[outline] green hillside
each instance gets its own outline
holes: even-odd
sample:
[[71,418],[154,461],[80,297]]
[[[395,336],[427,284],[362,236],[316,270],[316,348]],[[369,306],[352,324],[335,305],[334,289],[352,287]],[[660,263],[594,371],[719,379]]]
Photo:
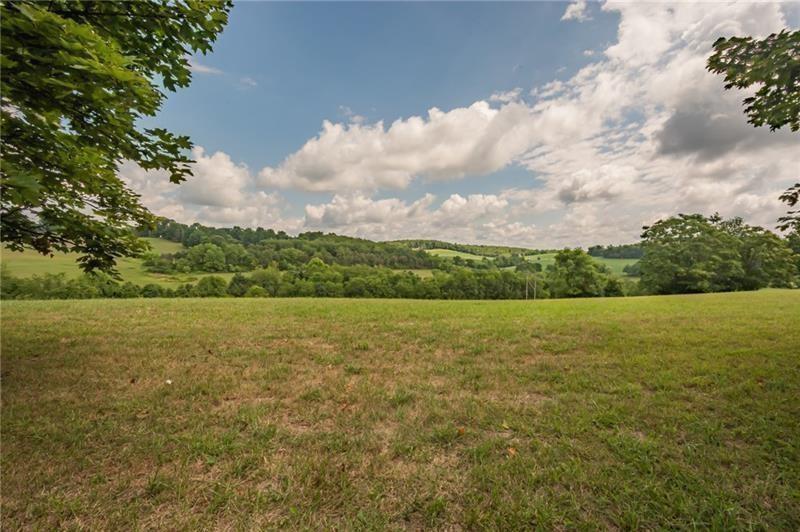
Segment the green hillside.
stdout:
[[471,253],[453,250],[449,249],[434,248],[424,250],[429,254],[441,257],[450,258],[459,257],[463,259],[469,259],[479,261],[483,260],[485,258],[491,259],[494,257],[488,257]]
[[[52,257],[42,255],[32,250],[26,250],[22,252],[11,251],[3,247],[0,259],[3,265],[11,275],[24,278],[48,273],[57,274],[62,273],[69,277],[77,277],[82,273],[75,261],[78,255],[74,254],[55,253]],[[185,274],[158,274],[145,271],[142,265],[141,259],[123,258],[118,261],[118,269],[124,281],[129,281],[139,285],[144,285],[152,283],[165,287],[174,288],[181,284],[195,282],[202,277],[210,274],[197,273]],[[158,238],[144,238],[151,246],[154,252],[161,254],[166,253],[173,253],[183,248],[182,244]],[[231,273],[218,273],[217,275],[228,279],[234,275]]]
[[416,249],[421,249],[430,251],[441,250],[448,250],[459,251],[467,254],[490,257],[515,254],[523,255],[532,253],[536,251],[532,249],[519,247],[509,246],[469,244],[458,243],[426,239],[408,239],[404,240],[389,241],[389,243],[401,244]]

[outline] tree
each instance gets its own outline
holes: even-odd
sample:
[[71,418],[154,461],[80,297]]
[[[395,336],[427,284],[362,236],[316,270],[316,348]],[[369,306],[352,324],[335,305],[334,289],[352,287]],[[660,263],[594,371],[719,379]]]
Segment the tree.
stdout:
[[191,265],[193,270],[197,271],[214,272],[221,272],[226,270],[225,254],[219,246],[211,243],[205,243],[190,248],[186,257]]
[[794,283],[797,272],[792,251],[786,242],[770,231],[744,224],[739,217],[724,221],[717,215],[707,218],[698,214],[677,216],[656,223],[646,228],[642,236],[646,252],[640,263],[642,288],[652,293],[682,293],[751,290],[769,286],[790,286]]
[[745,276],[739,256],[739,244],[736,239],[713,225],[710,220],[699,214],[685,215],[681,214],[656,223],[649,227],[645,227],[642,236],[645,253],[640,262],[641,285],[647,292],[659,294],[729,291],[739,288],[739,281]]
[[722,220],[716,217],[710,218],[721,229],[738,240],[740,258],[744,272],[741,289],[753,290],[769,286],[778,287],[791,286],[797,273],[794,261],[794,253],[788,243],[773,233],[760,227],[755,227],[745,224],[739,216],[728,220]]
[[244,297],[251,298],[260,298],[269,296],[268,292],[262,287],[258,285],[251,285],[244,294]]
[[223,277],[213,276],[207,276],[200,279],[194,289],[194,295],[198,297],[223,297],[227,295],[227,288],[228,284]]
[[766,125],[773,131],[787,125],[794,131],[800,130],[800,31],[782,30],[779,34],[774,33],[761,40],[745,37],[720,38],[713,44],[714,54],[708,59],[707,68],[712,72],[725,75],[725,89],[737,88],[744,89],[755,85],[759,86],[755,94],[743,100],[748,121],[756,127]]
[[[707,67],[711,72],[725,75],[725,89],[737,88],[742,89],[758,84],[759,88],[754,95],[743,99],[748,121],[756,127],[768,125],[773,132],[788,124],[792,131],[800,130],[800,31],[785,30],[761,40],[745,37],[720,38],[712,45],[715,52],[708,60]],[[779,198],[793,208],[800,199],[800,183],[796,183]],[[800,211],[791,211],[779,220],[779,228],[785,230],[792,226],[800,226]]]
[[[550,267],[547,277],[550,291],[553,297],[595,297],[604,295],[606,287],[610,279],[609,275],[585,252],[580,249],[564,249],[556,254],[554,264]],[[616,293],[616,284],[613,289]]]
[[160,286],[154,283],[150,283],[141,288],[141,295],[146,298],[157,298],[162,296],[162,290]]
[[[778,219],[779,224],[778,228],[783,231],[792,230],[796,233],[800,232],[800,210],[789,210],[786,215]],[[790,207],[795,207],[800,201],[800,183],[796,183],[782,194],[779,199],[785,203]]]
[[249,288],[256,283],[250,278],[246,277],[240,273],[236,273],[229,282],[227,289],[228,294],[235,297],[241,297],[247,292]]
[[136,226],[151,225],[154,219],[136,196],[117,175],[118,165],[131,160],[146,170],[165,170],[173,183],[182,183],[191,173],[187,151],[191,146],[189,139],[158,128],[138,128],[140,118],[155,115],[166,97],[162,89],[174,91],[191,83],[187,54],[208,51],[227,21],[230,2],[226,0],[155,0],[131,2],[98,2],[86,0],[51,0],[47,3],[28,0],[7,0],[0,3],[1,57],[2,76],[0,80],[3,157],[0,166],[0,238],[12,249],[32,248],[44,254],[73,251],[82,255],[77,261],[84,270],[100,269],[113,272],[118,257],[138,255],[147,247],[132,231]]

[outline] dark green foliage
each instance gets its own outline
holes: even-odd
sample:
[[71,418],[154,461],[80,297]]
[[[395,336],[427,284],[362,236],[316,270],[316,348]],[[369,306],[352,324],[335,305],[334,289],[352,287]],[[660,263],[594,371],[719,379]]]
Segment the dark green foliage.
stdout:
[[623,268],[623,272],[628,276],[637,277],[641,275],[641,262],[635,262],[637,263],[627,265]]
[[141,288],[141,296],[147,298],[155,298],[163,296],[162,288],[156,284],[150,283]]
[[213,228],[195,224],[189,226],[161,218],[154,229],[141,231],[141,236],[151,236],[181,242],[189,249],[171,255],[161,256],[147,255],[144,265],[149,271],[159,273],[182,272],[243,272],[274,265],[283,270],[303,265],[316,258],[327,264],[380,266],[391,268],[435,268],[442,261],[420,250],[414,250],[401,244],[385,243],[316,232],[301,233],[298,237],[290,237],[284,233],[262,228],[253,229],[236,227],[230,228]]
[[621,285],[613,278],[605,267],[595,262],[587,253],[580,249],[564,249],[555,256],[555,263],[548,269],[547,276],[550,291],[553,297],[591,297],[623,295]]
[[5,299],[83,299],[106,298],[125,298],[140,297],[143,290],[131,283],[118,283],[108,276],[100,273],[87,274],[74,279],[69,279],[63,274],[48,274],[26,278],[17,278],[9,275],[4,267],[0,279],[0,298]]
[[250,278],[248,278],[238,272],[230,281],[227,288],[227,293],[232,296],[237,297],[241,297],[245,295],[251,286],[255,285],[255,282]]
[[609,245],[607,246],[597,245],[589,247],[587,251],[590,256],[608,258],[641,258],[643,254],[643,250],[640,244],[626,244],[622,245]]
[[244,294],[244,297],[254,298],[255,297],[267,297],[269,295],[265,289],[260,286],[256,285],[251,285]]
[[228,284],[223,278],[216,276],[208,276],[202,278],[196,285],[192,294],[197,297],[223,297],[227,295]]
[[709,218],[696,214],[675,216],[646,228],[642,236],[646,254],[641,261],[641,284],[646,291],[659,294],[709,292],[749,290],[770,286],[791,286],[796,280],[797,272],[792,251],[785,242],[772,233],[761,228],[748,226],[739,219],[723,220],[716,215]]
[[550,250],[538,250],[518,247],[506,246],[478,245],[453,243],[435,240],[419,239],[412,239],[408,240],[398,240],[392,242],[405,245],[414,249],[445,249],[489,257],[497,257],[514,254],[521,255],[528,255],[548,252]]
[[[779,222],[778,228],[782,230],[793,230],[796,235],[800,230],[800,210],[791,210],[777,221]],[[782,194],[779,199],[790,207],[796,207],[800,201],[800,183],[796,183]]]
[[191,78],[186,54],[207,51],[227,21],[229,2],[180,0],[172,1],[103,2],[52,0],[48,2],[4,1],[0,6],[2,37],[2,142],[0,230],[3,242],[16,251],[28,246],[44,254],[58,251],[82,253],[79,263],[86,270],[113,271],[118,257],[137,255],[146,249],[131,229],[153,221],[147,209],[116,175],[118,163],[130,159],[146,169],[166,169],[172,182],[179,183],[191,174],[185,152],[191,145],[188,137],[175,135],[163,129],[139,129],[136,122],[143,116],[154,116],[166,98],[159,85],[171,91],[188,85]]
[[719,38],[713,45],[715,53],[708,59],[707,68],[712,72],[725,75],[725,89],[737,88],[742,89],[755,85],[759,87],[755,94],[743,100],[748,121],[755,126],[768,125],[772,131],[787,125],[794,131],[800,130],[800,31],[784,30],[777,34],[774,33],[761,40],[750,37]]
[[[735,87],[741,89],[755,85],[759,87],[755,94],[743,100],[748,121],[756,127],[766,125],[773,131],[787,125],[794,131],[800,130],[800,31],[783,30],[762,40],[745,37],[720,38],[713,45],[715,52],[708,60],[707,68],[712,72],[725,74],[726,90]],[[800,227],[800,211],[790,211],[778,220],[780,230]],[[793,208],[800,199],[800,182],[781,194],[780,199]]]

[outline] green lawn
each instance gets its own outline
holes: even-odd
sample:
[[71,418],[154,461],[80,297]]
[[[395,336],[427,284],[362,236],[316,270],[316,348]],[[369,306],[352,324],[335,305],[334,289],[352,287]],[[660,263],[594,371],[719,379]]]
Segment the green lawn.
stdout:
[[771,290],[752,293],[529,302],[293,299],[139,300],[8,302],[2,303],[2,510],[5,529],[348,529],[714,529],[799,530],[800,512],[800,291]]
[[[32,250],[17,252],[2,248],[2,262],[11,274],[18,277],[27,277],[49,273],[57,274],[63,273],[70,277],[75,277],[82,274],[75,260],[78,255],[74,254],[55,253],[52,257],[42,255]],[[125,258],[118,260],[118,269],[124,281],[130,281],[139,285],[154,283],[164,287],[174,288],[181,284],[195,282],[204,276],[213,274],[194,273],[186,274],[157,274],[148,272],[143,269],[140,259]],[[183,248],[181,244],[157,238],[145,238],[156,253],[173,253]],[[214,275],[218,275],[226,279],[231,279],[233,273],[219,273]]]

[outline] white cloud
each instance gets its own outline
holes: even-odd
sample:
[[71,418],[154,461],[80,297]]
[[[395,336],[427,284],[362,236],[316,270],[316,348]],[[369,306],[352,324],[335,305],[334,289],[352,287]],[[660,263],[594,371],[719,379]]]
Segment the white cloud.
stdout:
[[537,234],[534,225],[506,220],[505,213],[510,201],[498,195],[475,194],[464,196],[452,194],[438,206],[434,206],[436,198],[430,193],[411,203],[396,198],[382,199],[372,199],[360,193],[349,195],[336,195],[327,203],[306,206],[305,228],[330,231],[377,239],[421,238],[441,238],[444,233],[452,240],[460,242],[501,242],[532,246],[536,239]]
[[445,112],[433,107],[425,118],[416,116],[394,122],[386,129],[382,121],[375,124],[335,124],[325,120],[321,132],[276,167],[265,167],[259,174],[263,185],[312,191],[373,191],[380,188],[404,189],[417,175],[435,182],[456,179],[469,175],[483,175],[502,169],[530,146],[529,115],[530,109],[522,103],[512,101],[496,110],[483,100],[466,107]]
[[[523,102],[520,89],[495,93],[486,101],[445,111],[433,107],[426,115],[369,124],[346,105],[338,110],[349,123],[324,122],[320,133],[274,167],[265,167],[255,176],[224,154],[199,152],[196,183],[183,191],[127,167],[124,172],[138,191],[162,213],[184,220],[267,225],[283,224],[282,228],[318,228],[373,238],[427,237],[472,242],[505,243],[541,247],[633,241],[643,225],[677,212],[719,212],[725,216],[740,215],[750,222],[770,227],[785,209],[776,196],[797,178],[796,137],[789,133],[751,128],[741,110],[742,92],[723,91],[723,80],[704,68],[713,42],[721,35],[764,35],[787,26],[779,4],[701,3],[661,4],[657,3],[604,4],[602,9],[620,14],[617,40],[603,50],[595,50],[592,62],[567,79],[555,80],[532,89]],[[530,171],[532,185],[497,191],[487,179],[488,194],[453,194],[438,204],[430,193],[414,201],[376,197],[379,190],[407,188],[414,180],[445,181],[490,174],[515,163]],[[285,203],[274,188],[333,193],[330,200],[315,200],[304,207],[305,218],[284,216]],[[568,6],[564,19],[579,20],[588,15],[585,1]]]
[[293,231],[299,230],[302,226],[302,219],[283,216],[287,205],[277,192],[268,193],[256,187],[255,178],[245,165],[235,163],[225,152],[206,153],[202,147],[194,147],[192,157],[195,161],[192,165],[193,175],[180,185],[172,184],[166,171],[147,171],[127,160],[120,167],[117,175],[141,196],[142,202],[156,214],[185,223],[197,222],[217,226],[260,226]]
[[244,88],[253,88],[257,86],[258,86],[258,84],[256,80],[251,77],[247,76],[244,76],[239,79],[240,86]]
[[204,74],[215,75],[219,75],[223,74],[223,71],[219,69],[198,63],[196,59],[189,57],[188,60],[190,70],[195,73]]
[[366,121],[366,117],[362,115],[355,113],[349,106],[339,105],[339,113],[346,118],[352,123],[357,124],[362,124]]
[[578,0],[568,5],[563,16],[562,16],[561,20],[576,20],[580,22],[592,19],[587,12],[587,0]]
[[496,92],[491,95],[489,100],[492,102],[508,103],[519,99],[522,89],[518,87],[511,90],[507,91]]
[[246,166],[234,163],[228,155],[222,152],[207,155],[202,147],[195,147],[192,152],[192,158],[196,161],[193,165],[193,176],[178,188],[177,197],[187,203],[210,206],[223,207],[235,207],[242,204],[246,200],[244,188],[250,184],[251,179],[250,172]]

